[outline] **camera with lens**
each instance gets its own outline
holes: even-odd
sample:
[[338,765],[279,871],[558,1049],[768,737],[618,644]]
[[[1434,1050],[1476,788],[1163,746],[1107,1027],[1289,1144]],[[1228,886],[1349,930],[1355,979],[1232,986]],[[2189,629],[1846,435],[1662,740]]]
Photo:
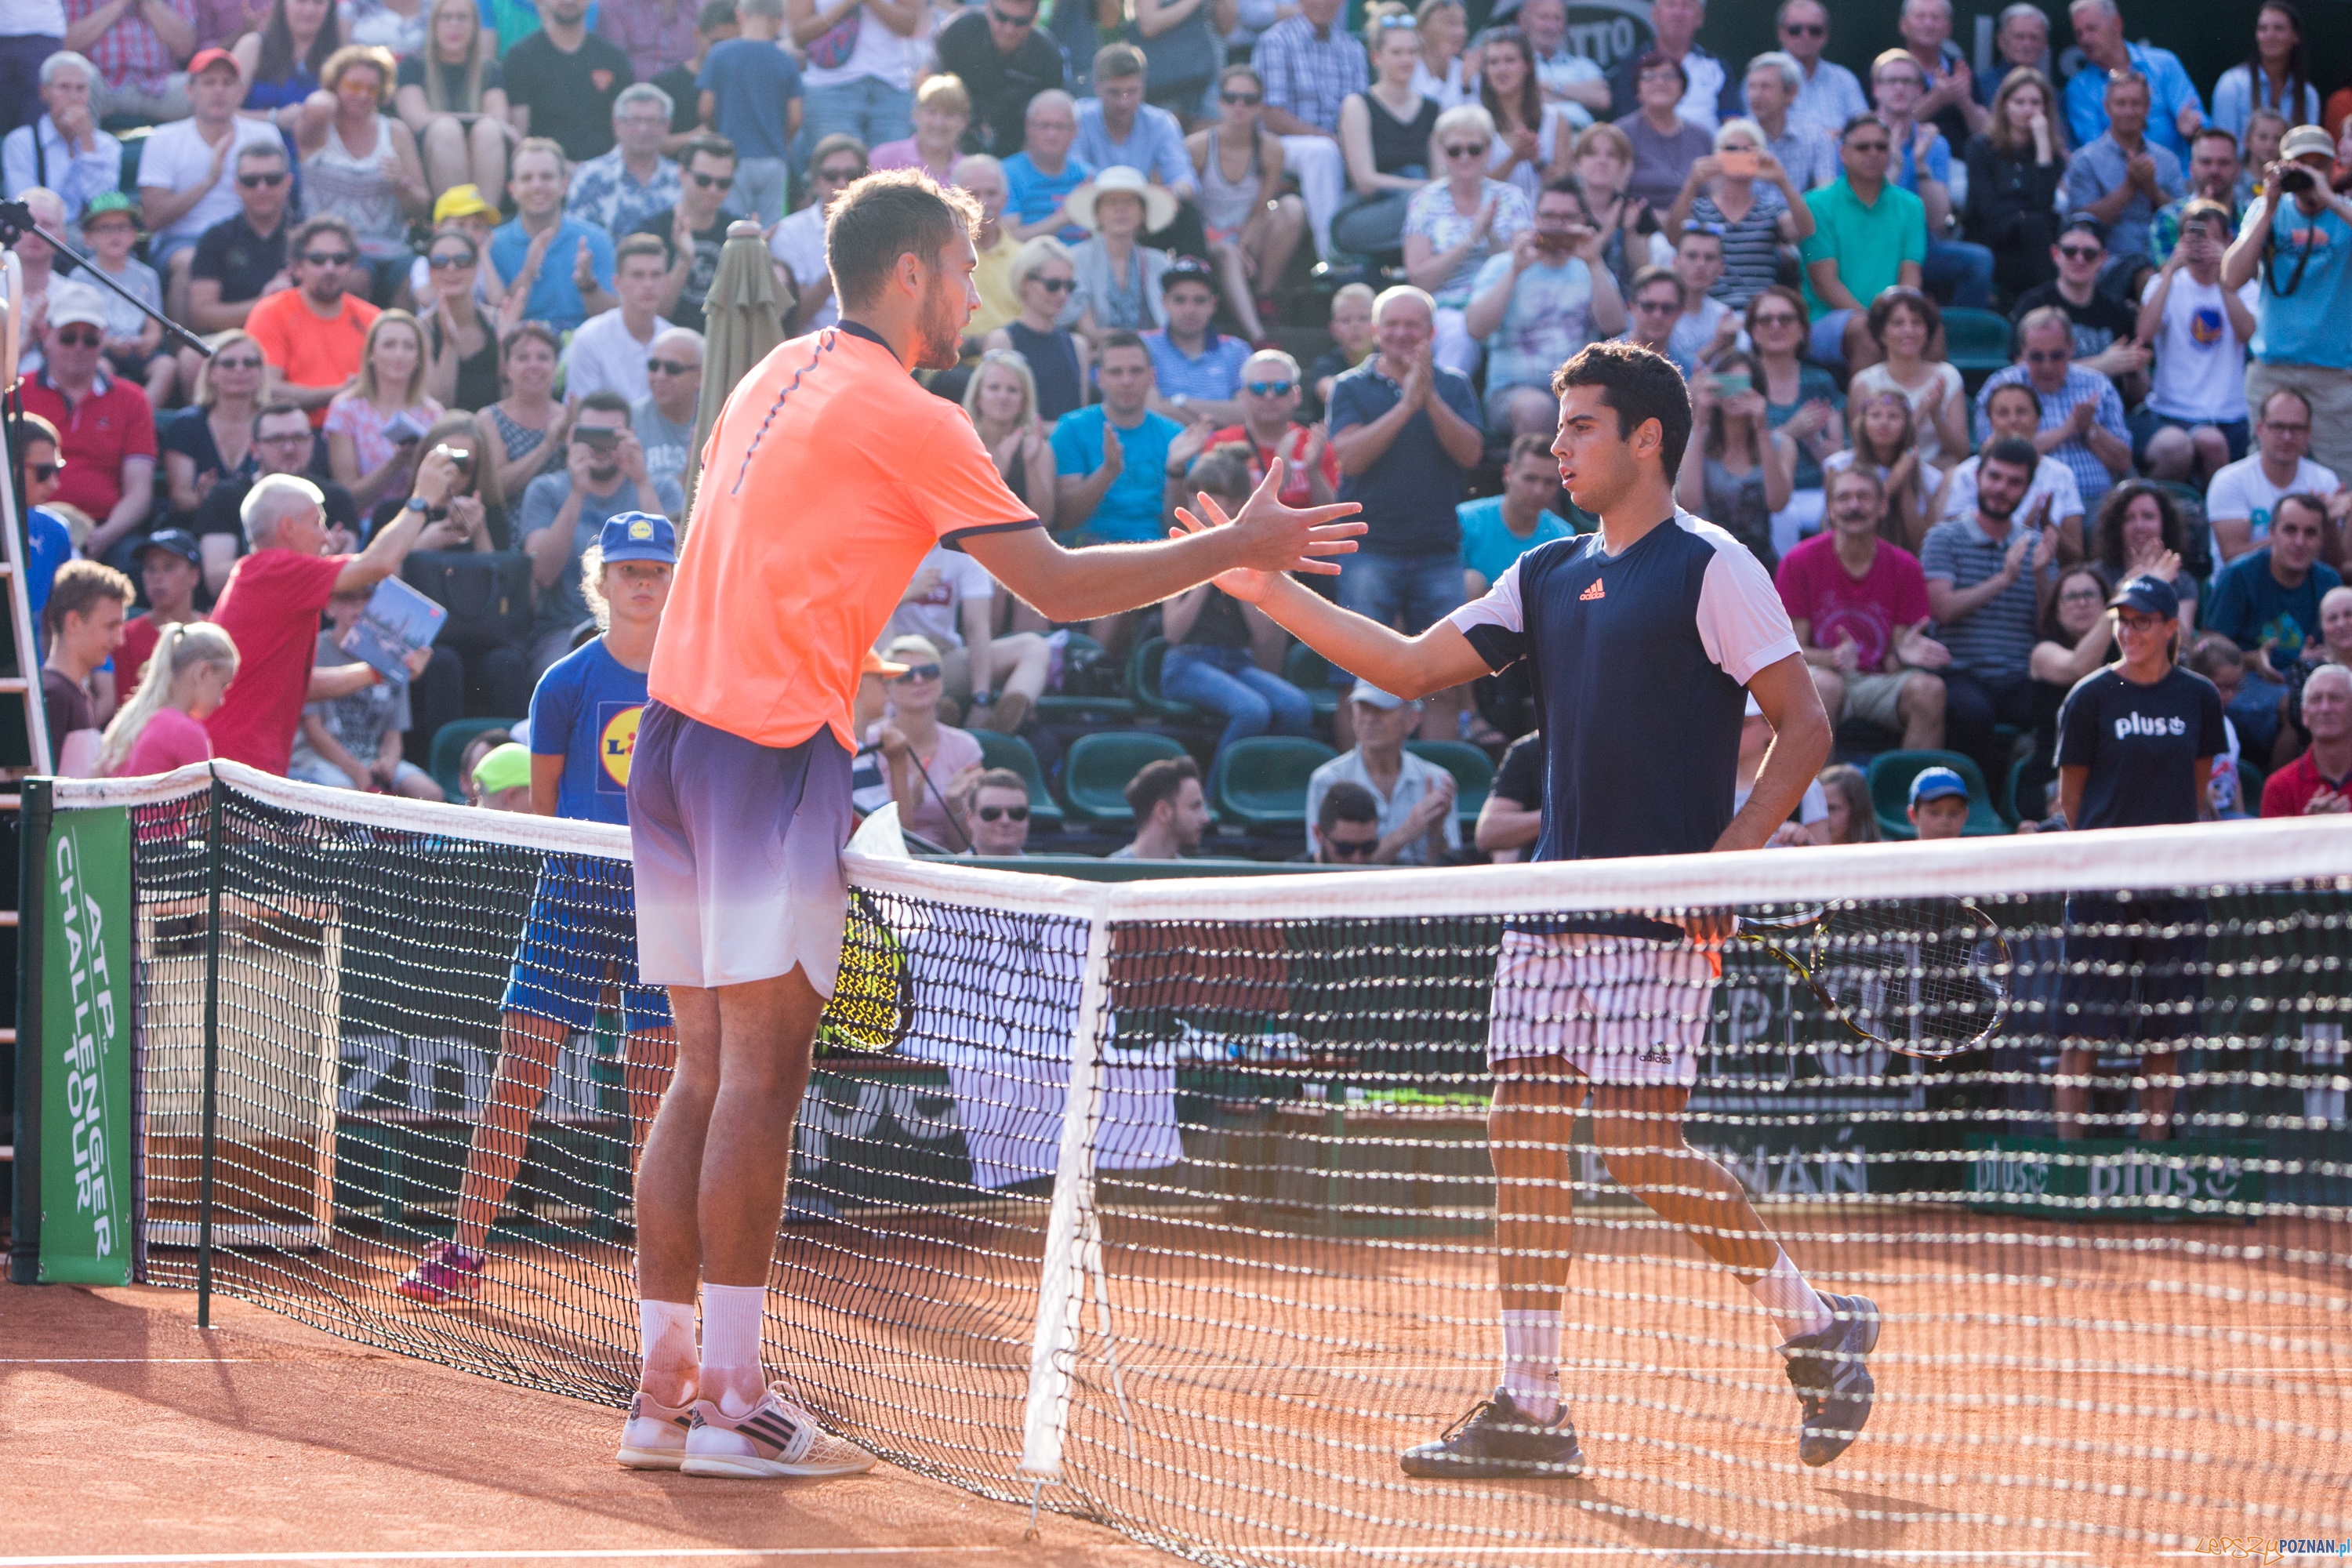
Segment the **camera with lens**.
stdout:
[[2289,165],[2280,171],[2277,182],[2282,193],[2290,195],[2302,194],[2316,189],[2318,178],[2313,170],[2298,163]]

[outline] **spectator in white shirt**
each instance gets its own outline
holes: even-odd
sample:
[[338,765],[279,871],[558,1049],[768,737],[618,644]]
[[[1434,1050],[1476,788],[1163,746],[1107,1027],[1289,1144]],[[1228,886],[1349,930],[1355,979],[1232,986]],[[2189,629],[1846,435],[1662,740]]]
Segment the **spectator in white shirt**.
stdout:
[[656,313],[668,279],[668,253],[663,239],[650,234],[631,234],[614,250],[614,290],[620,302],[617,308],[592,317],[575,331],[566,358],[566,397],[576,398],[599,390],[614,392],[632,404],[647,397],[650,389],[646,361],[653,343],[673,325]]
[[11,132],[0,144],[0,177],[9,200],[22,200],[26,190],[37,186],[56,191],[66,205],[69,223],[78,224],[88,201],[96,194],[119,188],[122,151],[119,140],[99,129],[90,100],[98,78],[95,66],[79,52],[60,51],[51,55],[39,66],[40,98],[47,112]]
[[[2059,528],[2063,557],[2080,560],[2084,547],[2084,507],[2074,472],[2064,462],[2042,452],[2021,507],[2029,511],[2047,497],[2049,520]],[[2012,436],[2034,442],[2041,426],[2041,395],[2029,384],[2019,383],[1996,388],[1988,404],[1989,440]],[[1933,506],[1931,521],[1959,521],[1975,515],[1979,455],[1971,455],[1951,470]]]
[[2189,203],[2181,214],[2179,239],[2158,274],[2147,284],[2138,310],[2137,336],[2155,351],[2148,405],[2158,422],[2141,453],[2141,466],[2152,477],[2173,483],[2212,475],[2246,454],[2249,437],[2244,386],[2247,346],[2256,329],[2255,318],[2239,292],[2220,285],[2221,260],[2232,233],[2229,211],[2217,202],[2200,198]]
[[2308,458],[2313,417],[2310,405],[2297,391],[2280,387],[2263,400],[2254,429],[2255,452],[2217,471],[2206,495],[2206,510],[2219,566],[2268,541],[2273,510],[2282,496],[2302,492],[2328,499],[2331,517],[2340,521],[2344,510],[2338,475]]
[[1403,700],[1360,679],[1349,696],[1356,747],[1315,770],[1308,782],[1306,816],[1318,821],[1322,796],[1336,784],[1346,781],[1368,788],[1380,803],[1381,837],[1370,858],[1374,864],[1431,866],[1460,847],[1460,831],[1454,808],[1455,783],[1450,772],[1403,750],[1403,741],[1419,727],[1421,703]]
[[1538,81],[1546,102],[1571,105],[1584,112],[1570,115],[1570,122],[1580,130],[1610,108],[1611,93],[1607,79],[1596,62],[1569,46],[1569,9],[1565,0],[1526,0],[1518,19],[1534,56]]
[[[1801,85],[1788,110],[1789,124],[1819,132],[1831,150],[1830,179],[1837,173],[1836,146],[1841,130],[1853,116],[1868,111],[1871,106],[1856,76],[1846,68],[1822,59],[1830,26],[1829,10],[1820,0],[1783,0],[1776,14],[1776,32],[1780,48],[1794,60],[1801,74]],[[1750,114],[1762,118],[1752,101],[1748,107]]]

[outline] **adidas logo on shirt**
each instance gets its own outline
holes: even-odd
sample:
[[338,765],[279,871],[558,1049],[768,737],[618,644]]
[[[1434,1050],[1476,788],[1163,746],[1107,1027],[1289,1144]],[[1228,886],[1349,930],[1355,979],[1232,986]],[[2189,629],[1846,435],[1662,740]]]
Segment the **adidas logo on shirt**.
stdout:
[[2149,737],[2179,736],[2186,733],[2186,721],[2180,717],[2151,718],[2134,712],[2114,721],[2114,731],[2118,740],[2137,734]]
[[1601,580],[1596,579],[1578,595],[1580,602],[1602,600],[1606,597],[1604,585]]

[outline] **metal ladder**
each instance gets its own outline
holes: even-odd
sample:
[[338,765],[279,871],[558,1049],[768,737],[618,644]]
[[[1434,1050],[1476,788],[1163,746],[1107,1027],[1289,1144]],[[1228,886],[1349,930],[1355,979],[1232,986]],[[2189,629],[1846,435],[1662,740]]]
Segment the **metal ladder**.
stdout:
[[[0,753],[8,751],[9,731],[20,723],[33,775],[50,775],[55,768],[39,683],[39,663],[26,582],[28,535],[16,503],[15,450],[0,439],[9,470],[0,476],[0,578],[5,578],[8,630],[14,651],[14,673],[0,674]],[[20,264],[13,251],[0,255],[0,380],[13,386],[19,356],[19,322],[22,289]],[[5,931],[8,973],[15,973],[18,890],[13,880],[0,879],[0,931]],[[0,1030],[0,1082],[13,1084],[17,1033],[13,1016]],[[21,795],[12,790],[0,794],[0,814],[15,814],[21,810]],[[12,1142],[0,1145],[0,1162],[9,1163],[12,1187],[14,1150]],[[0,1136],[13,1136],[12,1128],[0,1122]]]

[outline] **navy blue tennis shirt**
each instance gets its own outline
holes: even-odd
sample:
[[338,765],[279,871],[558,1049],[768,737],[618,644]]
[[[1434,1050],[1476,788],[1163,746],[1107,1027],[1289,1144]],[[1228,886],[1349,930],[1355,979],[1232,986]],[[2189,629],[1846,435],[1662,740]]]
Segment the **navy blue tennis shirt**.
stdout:
[[1531,858],[1541,861],[1705,852],[1731,822],[1746,683],[1760,669],[1801,651],[1771,576],[1746,545],[1720,528],[1679,510],[1619,555],[1606,553],[1601,532],[1549,542],[1520,556],[1487,595],[1450,617],[1496,672],[1527,658],[1543,731],[1542,827]]

